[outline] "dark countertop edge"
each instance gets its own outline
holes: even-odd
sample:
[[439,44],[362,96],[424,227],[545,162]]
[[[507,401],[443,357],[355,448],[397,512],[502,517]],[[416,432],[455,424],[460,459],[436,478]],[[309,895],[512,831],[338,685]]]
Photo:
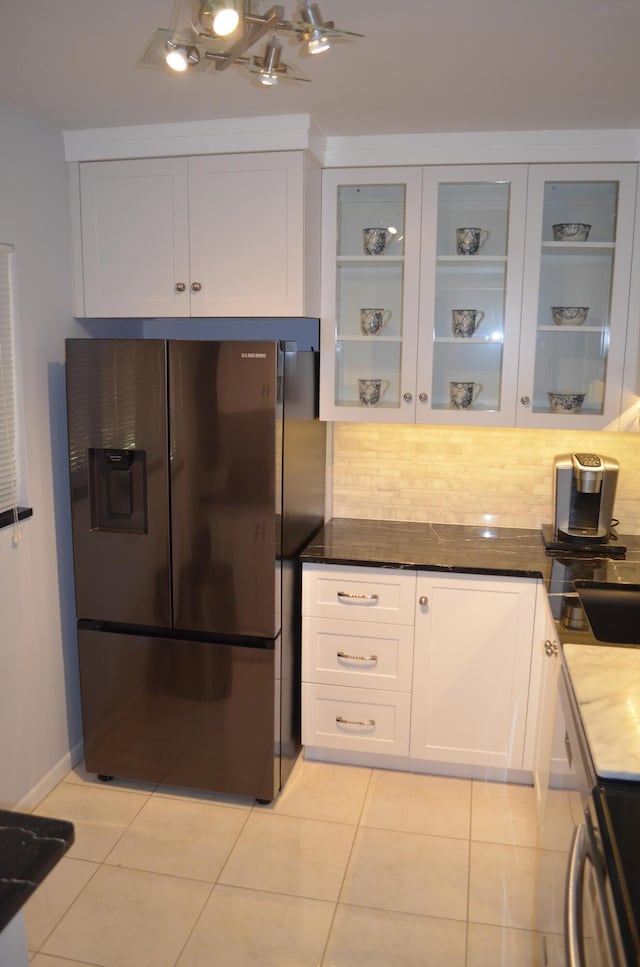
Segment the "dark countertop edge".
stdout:
[[6,927],[75,841],[74,825],[67,821],[0,809],[0,931]]
[[470,574],[493,576],[508,576],[526,578],[537,578],[544,579],[543,569],[506,566],[494,567],[467,565],[444,565],[422,562],[401,562],[386,560],[340,556],[307,554],[303,552],[301,558],[303,564],[330,564],[346,566],[366,566],[384,569],[433,571],[434,572]]

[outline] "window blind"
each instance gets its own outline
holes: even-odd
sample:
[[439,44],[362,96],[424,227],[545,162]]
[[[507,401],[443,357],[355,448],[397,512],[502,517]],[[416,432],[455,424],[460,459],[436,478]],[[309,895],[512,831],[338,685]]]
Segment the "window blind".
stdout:
[[15,344],[14,327],[15,321],[14,288],[14,246],[0,243],[0,514],[13,510],[17,516],[18,490],[18,451],[17,428],[16,385]]

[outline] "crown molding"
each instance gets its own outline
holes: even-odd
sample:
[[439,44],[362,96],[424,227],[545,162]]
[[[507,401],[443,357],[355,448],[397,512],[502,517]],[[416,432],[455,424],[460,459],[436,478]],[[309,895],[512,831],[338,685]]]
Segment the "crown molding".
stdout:
[[115,159],[297,150],[309,151],[325,168],[348,167],[427,165],[588,162],[640,162],[640,129],[427,133],[327,138],[309,114],[295,114],[64,131],[65,159],[71,162]]
[[309,150],[321,162],[325,152],[325,137],[308,114],[234,118],[201,121],[75,130],[64,131],[65,159],[70,162],[212,154],[298,150]]
[[640,131],[634,129],[588,130],[440,133],[355,137],[327,137],[323,162],[325,167],[478,164],[581,162],[634,162],[640,160]]

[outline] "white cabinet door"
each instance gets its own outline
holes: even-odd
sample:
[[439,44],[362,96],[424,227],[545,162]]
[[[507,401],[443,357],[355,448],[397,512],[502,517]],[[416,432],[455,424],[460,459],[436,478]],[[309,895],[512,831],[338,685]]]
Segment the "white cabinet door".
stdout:
[[80,178],[84,313],[85,317],[103,317],[185,316],[189,314],[189,258],[186,160],[174,158],[83,163],[80,167]]
[[[518,386],[517,424],[529,427],[592,429],[617,429],[619,425],[628,312],[637,171],[636,164],[600,165],[533,165],[529,170],[522,332]],[[577,230],[579,226],[586,226],[589,232]]]
[[441,575],[420,571],[417,582],[411,736],[411,756],[417,759],[515,769],[522,769],[536,588],[536,582],[517,578]]
[[[379,422],[415,422],[415,385],[417,340],[421,170],[412,168],[329,169],[323,172],[322,255],[322,317],[320,410],[322,419]],[[365,246],[365,229],[370,240]]]
[[191,264],[191,316],[295,316],[304,314],[303,162],[301,153],[274,152],[263,154],[204,156],[189,159],[189,212]]
[[419,422],[501,426],[513,424],[515,416],[523,264],[526,191],[526,170],[520,166],[465,166],[424,168],[420,297],[420,322],[417,377],[418,404],[415,416]]
[[532,658],[532,667],[524,767],[532,770],[539,827],[542,829],[549,779],[556,719],[557,687],[560,666],[559,645],[555,622],[549,604],[545,588],[540,584],[537,597]]

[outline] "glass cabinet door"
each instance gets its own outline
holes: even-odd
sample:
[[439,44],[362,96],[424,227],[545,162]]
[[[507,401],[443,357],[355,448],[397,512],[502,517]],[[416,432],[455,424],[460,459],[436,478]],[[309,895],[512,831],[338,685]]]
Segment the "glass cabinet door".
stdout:
[[533,166],[530,170],[523,327],[519,380],[518,424],[527,426],[575,426],[585,428],[616,428],[620,407],[628,302],[636,174],[634,165]]
[[369,169],[365,171],[325,171],[323,179],[323,287],[321,417],[328,420],[414,421],[413,401],[415,382],[415,349],[417,318],[419,208],[421,171],[414,169]]
[[417,388],[418,394],[417,418],[425,422],[500,425],[512,423],[514,418],[523,257],[525,194],[525,173],[518,167],[479,167],[425,169],[422,236],[422,284]]

